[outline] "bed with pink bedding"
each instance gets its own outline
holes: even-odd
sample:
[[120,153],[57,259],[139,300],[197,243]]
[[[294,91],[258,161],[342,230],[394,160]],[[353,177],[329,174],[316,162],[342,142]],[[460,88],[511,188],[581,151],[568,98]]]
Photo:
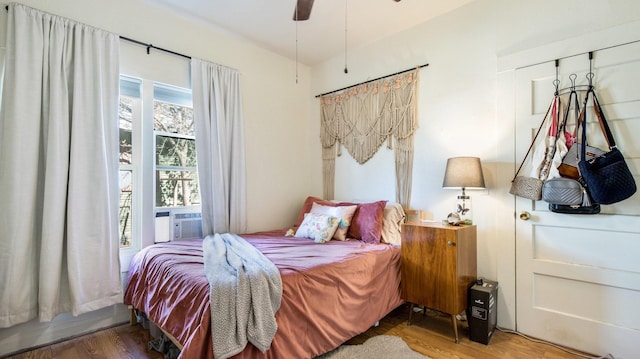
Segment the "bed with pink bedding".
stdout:
[[[245,349],[233,358],[312,358],[332,350],[350,338],[365,331],[403,302],[400,297],[400,246],[382,243],[370,244],[358,240],[341,241],[334,240],[320,244],[305,238],[287,237],[284,230],[241,235],[278,267],[282,281],[282,303],[275,316],[278,328],[269,350],[263,353],[249,343]],[[151,245],[138,253],[131,264],[125,296],[125,303],[146,314],[148,318],[182,345],[181,358],[213,358],[209,285],[203,269],[202,240],[188,240]]]

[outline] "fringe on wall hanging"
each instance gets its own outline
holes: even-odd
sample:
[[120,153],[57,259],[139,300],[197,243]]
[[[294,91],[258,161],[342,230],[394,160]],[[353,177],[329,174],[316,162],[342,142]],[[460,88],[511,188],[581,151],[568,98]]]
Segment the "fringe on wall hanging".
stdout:
[[386,141],[388,149],[395,149],[396,185],[396,200],[406,208],[410,206],[414,143],[413,136],[418,126],[416,97],[418,86],[419,68],[351,87],[340,92],[336,92],[320,96],[321,108],[321,140],[323,160],[323,198],[334,198],[335,157],[341,155],[343,146],[360,165],[367,162]]

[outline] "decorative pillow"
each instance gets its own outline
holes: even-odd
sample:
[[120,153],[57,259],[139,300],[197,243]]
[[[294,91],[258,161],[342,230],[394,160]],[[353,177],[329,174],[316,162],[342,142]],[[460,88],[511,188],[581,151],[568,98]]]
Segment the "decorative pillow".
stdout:
[[321,214],[311,213],[306,213],[302,223],[295,233],[295,237],[306,238],[312,239],[317,243],[324,243],[330,240],[334,234],[340,222],[340,218]]
[[[383,221],[384,208],[387,202],[385,199],[381,201],[366,203],[358,203],[356,211],[352,219],[347,235],[347,237],[357,239],[367,243],[380,243]],[[342,202],[341,205],[352,205],[355,203],[348,203]]]
[[340,204],[333,202],[329,201],[319,198],[312,196],[308,196],[305,201],[297,217],[295,225],[296,227],[300,226],[304,219],[305,214],[310,212],[312,207],[313,203],[317,203],[322,205],[331,206],[337,206]]
[[342,241],[347,240],[346,235],[352,219],[357,208],[357,205],[345,206],[329,206],[318,204],[317,202],[313,202],[310,213],[314,213],[327,215],[335,217],[341,219],[339,225],[332,238],[333,239]]
[[404,210],[399,203],[387,203],[384,209],[383,220],[383,224],[381,236],[381,242],[399,245],[401,244],[401,225],[405,220],[406,215]]

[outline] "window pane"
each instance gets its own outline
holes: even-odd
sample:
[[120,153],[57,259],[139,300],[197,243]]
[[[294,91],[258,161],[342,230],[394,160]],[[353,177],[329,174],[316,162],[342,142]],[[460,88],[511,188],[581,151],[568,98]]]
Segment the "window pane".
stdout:
[[154,101],[154,130],[170,133],[174,133],[189,136],[195,136],[195,131],[193,115],[193,110],[192,108],[159,101]]
[[132,164],[131,160],[132,146],[132,131],[133,109],[133,99],[128,97],[120,96],[119,117],[120,139],[120,164]]
[[132,171],[120,170],[120,215],[119,213],[120,220],[120,248],[131,246],[132,233],[131,231],[132,217]]
[[191,139],[185,139],[159,135],[156,135],[156,164],[159,166],[195,167],[197,163],[196,158],[195,140]]
[[156,207],[187,206],[200,205],[200,198],[196,171],[174,171],[158,170],[156,173]]

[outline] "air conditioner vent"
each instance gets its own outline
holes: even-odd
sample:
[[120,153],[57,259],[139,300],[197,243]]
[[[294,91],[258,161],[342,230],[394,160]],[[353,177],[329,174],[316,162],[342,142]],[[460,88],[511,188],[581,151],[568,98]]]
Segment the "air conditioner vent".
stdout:
[[174,223],[174,236],[173,240],[180,240],[198,238],[202,238],[202,228],[201,213],[179,213],[175,214]]

